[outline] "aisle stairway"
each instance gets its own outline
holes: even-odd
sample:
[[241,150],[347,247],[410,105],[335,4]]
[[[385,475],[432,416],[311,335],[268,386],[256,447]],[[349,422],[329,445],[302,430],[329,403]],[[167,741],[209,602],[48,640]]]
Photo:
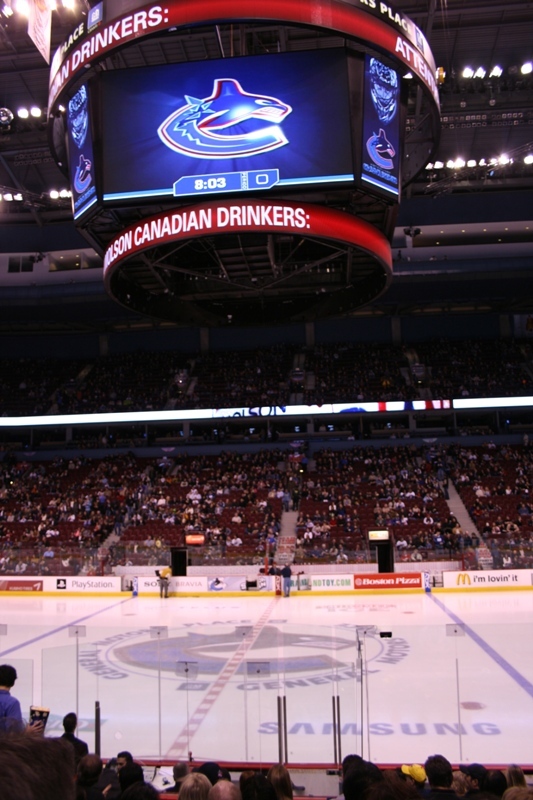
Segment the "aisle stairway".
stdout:
[[296,543],[296,526],[298,515],[298,511],[283,511],[281,517],[281,529],[277,541],[277,545],[275,557],[275,561],[276,565],[282,565],[293,562]]
[[481,540],[481,537],[475,523],[470,516],[465,505],[464,504],[453,483],[449,480],[448,485],[448,489],[449,497],[447,501],[450,511],[456,518],[463,531],[471,533],[475,532]]

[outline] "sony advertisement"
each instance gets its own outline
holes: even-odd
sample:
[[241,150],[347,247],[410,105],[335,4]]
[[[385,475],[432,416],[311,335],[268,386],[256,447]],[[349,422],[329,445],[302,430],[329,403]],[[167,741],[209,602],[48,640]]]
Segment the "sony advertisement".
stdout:
[[107,72],[102,75],[101,90],[103,170],[103,200],[114,203],[124,200],[190,197],[267,190],[275,186],[280,188],[325,185],[347,185],[355,180],[350,114],[347,57],[342,49],[166,65],[143,69]]
[[66,110],[69,166],[69,172],[71,185],[73,212],[75,220],[82,216],[97,200],[97,195],[95,183],[95,175],[93,145],[90,124],[90,101],[87,86],[83,84],[69,102]]
[[400,186],[401,145],[400,138],[400,78],[398,73],[374,57],[365,55],[364,104],[362,132],[362,168],[361,177],[363,182],[390,195],[399,196]]

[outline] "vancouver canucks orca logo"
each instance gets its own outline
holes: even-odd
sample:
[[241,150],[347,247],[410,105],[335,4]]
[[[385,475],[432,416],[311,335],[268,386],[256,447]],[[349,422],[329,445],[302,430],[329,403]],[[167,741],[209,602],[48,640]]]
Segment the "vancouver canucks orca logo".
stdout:
[[379,134],[374,134],[368,139],[366,144],[369,155],[375,164],[385,169],[392,169],[394,165],[393,160],[395,153],[395,149],[387,137],[384,130],[380,127]]
[[[149,637],[149,629],[134,630],[114,635],[98,641],[96,654],[93,644],[79,660],[83,667],[109,680],[126,679],[130,674],[152,676],[160,671],[173,680],[176,675],[176,664],[180,662],[194,664],[198,682],[216,680],[223,673],[228,662],[235,658],[245,642],[241,621],[213,624],[176,631],[175,635],[157,642]],[[308,676],[311,682],[316,675],[344,674],[346,679],[353,679],[357,631],[360,626],[350,624],[342,625],[334,636],[329,626],[279,623],[272,621],[255,633],[253,639],[234,671],[237,676],[244,676],[247,671],[246,660],[271,661],[270,671],[275,675]],[[369,671],[376,672],[382,669],[382,665],[397,663],[408,655],[409,647],[406,640],[398,638],[382,639],[370,630],[366,636],[366,651]]]
[[275,97],[245,92],[238,80],[231,78],[215,79],[211,95],[205,98],[197,98],[185,95],[185,104],[172,113],[159,127],[158,134],[164,144],[176,152],[195,158],[221,159],[252,156],[284,146],[288,141],[279,125],[293,109]]
[[91,170],[92,164],[90,160],[85,158],[83,154],[80,154],[79,164],[77,165],[74,178],[74,187],[77,193],[80,194],[88,188],[92,181],[90,170]]
[[[209,676],[219,675],[228,659],[232,657],[243,640],[242,634],[236,629],[228,632],[212,632],[208,634],[190,631],[183,635],[169,638],[160,642],[158,652],[152,640],[147,639],[119,646],[114,652],[115,658],[124,666],[154,670],[160,669],[174,675],[177,661],[195,662],[200,675]],[[271,669],[280,673],[309,672],[339,668],[344,664],[338,657],[343,650],[349,650],[354,647],[353,636],[339,636],[332,639],[330,630],[323,635],[295,631],[285,631],[274,625],[268,625],[263,628],[250,653],[252,657],[261,658],[276,652],[279,647],[285,655],[278,657]],[[245,668],[244,662],[237,670],[237,674],[244,674]]]

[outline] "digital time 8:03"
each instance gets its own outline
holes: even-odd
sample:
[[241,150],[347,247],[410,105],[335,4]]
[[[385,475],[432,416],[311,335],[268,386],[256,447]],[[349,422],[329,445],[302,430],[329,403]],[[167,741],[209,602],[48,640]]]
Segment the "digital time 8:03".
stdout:
[[226,187],[226,177],[211,177],[206,180],[200,179],[195,180],[194,185],[195,190],[214,189],[218,188],[222,189]]

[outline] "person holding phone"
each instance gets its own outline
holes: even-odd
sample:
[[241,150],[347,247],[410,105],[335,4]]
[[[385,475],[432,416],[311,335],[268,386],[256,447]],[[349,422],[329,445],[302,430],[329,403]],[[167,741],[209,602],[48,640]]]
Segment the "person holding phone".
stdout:
[[0,666],[0,732],[21,732],[25,730],[29,733],[41,733],[45,730],[42,722],[38,722],[31,725],[25,725],[22,717],[20,703],[16,698],[11,695],[10,691],[17,679],[17,673],[15,667],[5,664]]

